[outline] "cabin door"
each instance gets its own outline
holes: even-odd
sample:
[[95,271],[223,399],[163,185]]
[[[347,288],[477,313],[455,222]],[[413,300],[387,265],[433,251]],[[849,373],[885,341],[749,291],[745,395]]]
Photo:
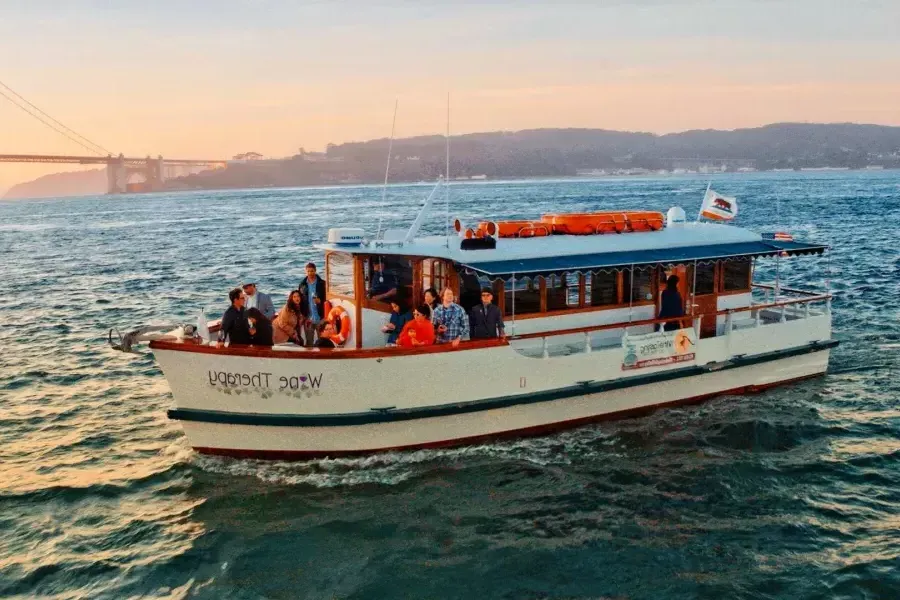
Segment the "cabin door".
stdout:
[[717,316],[715,314],[718,309],[717,285],[716,276],[717,271],[715,262],[706,264],[698,264],[690,269],[693,287],[692,306],[694,315],[702,314],[707,316],[702,317],[700,325],[700,338],[714,337],[716,333]]

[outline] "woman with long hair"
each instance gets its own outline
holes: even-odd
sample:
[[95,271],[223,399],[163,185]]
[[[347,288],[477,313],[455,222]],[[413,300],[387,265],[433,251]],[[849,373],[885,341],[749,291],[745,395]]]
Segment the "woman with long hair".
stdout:
[[275,317],[272,322],[273,332],[273,342],[277,344],[290,341],[298,345],[303,345],[299,332],[305,320],[301,310],[302,302],[302,296],[298,290],[292,290],[290,293],[284,306]]
[[251,338],[250,344],[257,346],[266,346],[271,347],[273,344],[273,328],[272,323],[258,308],[254,307],[247,312],[247,319],[250,326],[249,330]]
[[438,293],[435,288],[431,287],[425,290],[424,295],[425,304],[429,307],[432,313],[439,306],[440,302]]

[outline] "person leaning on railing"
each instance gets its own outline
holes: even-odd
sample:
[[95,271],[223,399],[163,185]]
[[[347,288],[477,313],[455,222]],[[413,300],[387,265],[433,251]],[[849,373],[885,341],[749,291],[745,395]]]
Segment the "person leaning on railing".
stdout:
[[493,297],[493,292],[490,288],[486,287],[481,289],[481,303],[476,305],[471,309],[469,318],[470,328],[470,339],[474,340],[479,339],[493,339],[505,337],[505,330],[501,311],[496,305],[492,303]]
[[422,304],[413,311],[413,320],[406,323],[397,340],[397,346],[405,348],[409,348],[419,346],[430,345],[435,342],[435,334],[434,327],[431,321],[431,311],[427,304]]
[[442,293],[443,303],[435,309],[432,320],[436,329],[438,343],[449,343],[454,347],[458,346],[464,336],[469,336],[469,328],[468,317],[464,309],[454,302],[455,298],[454,292],[449,288],[445,288]]

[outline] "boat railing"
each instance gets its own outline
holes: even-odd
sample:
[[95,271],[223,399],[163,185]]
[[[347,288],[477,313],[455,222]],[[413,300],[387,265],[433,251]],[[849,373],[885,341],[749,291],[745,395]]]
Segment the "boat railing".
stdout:
[[[570,336],[583,335],[583,341],[577,346],[587,352],[619,346],[624,335],[635,329],[646,334],[646,328],[679,320],[683,327],[693,327],[699,338],[701,330],[701,323],[704,318],[717,318],[716,336],[729,335],[737,329],[752,328],[830,314],[832,294],[817,294],[781,288],[780,291],[795,292],[803,296],[799,298],[778,297],[779,299],[711,312],[686,316],[674,319],[670,317],[638,320],[515,335],[509,338],[511,342],[541,340],[540,352],[543,358],[551,357],[551,347],[565,346],[565,354],[571,353],[575,348]],[[597,346],[594,335],[601,332],[616,332],[618,336],[605,336]],[[532,356],[536,346],[516,348],[524,354]],[[811,309],[811,304],[824,303],[824,309],[820,311]],[[554,338],[558,339],[569,335],[569,338],[557,344],[553,343]]]
[[[645,319],[531,333],[515,334],[501,340],[487,340],[465,341],[455,348],[447,344],[414,348],[376,348],[327,350],[304,348],[269,348],[252,346],[219,348],[193,340],[189,342],[160,340],[151,342],[151,348],[178,349],[183,351],[233,354],[250,356],[328,358],[373,358],[471,350],[511,344],[522,354],[533,356],[537,350],[543,358],[551,356],[550,347],[554,348],[553,355],[558,355],[556,348],[563,346],[565,355],[580,351],[589,352],[619,346],[624,335],[636,329],[641,333],[646,333],[648,327],[679,320],[683,327],[693,327],[699,338],[703,318],[717,319],[716,336],[729,335],[737,329],[753,328],[831,314],[831,293],[818,294],[779,287],[779,291],[800,296],[794,299],[780,293],[777,299],[760,303],[750,302],[747,306],[731,308],[708,313],[688,315],[679,318]],[[774,292],[774,286],[756,284],[766,292]],[[541,340],[541,345],[519,344],[530,340]],[[583,335],[582,341],[573,344],[571,336]],[[824,310],[812,310],[813,304],[824,304]],[[598,340],[596,335],[604,332],[613,333]],[[208,328],[213,332],[213,324]]]

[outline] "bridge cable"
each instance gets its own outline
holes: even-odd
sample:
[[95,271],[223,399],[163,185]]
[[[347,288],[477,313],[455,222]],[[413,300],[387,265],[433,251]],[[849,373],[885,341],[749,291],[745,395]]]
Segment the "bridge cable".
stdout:
[[[0,87],[4,88],[10,93],[30,107],[66,131],[63,131],[49,123],[39,116],[24,107],[18,102],[0,90],[0,95],[28,114],[62,135],[86,149],[94,153],[111,155],[112,153],[100,145],[79,134],[44,111],[30,102],[7,85],[0,80]],[[75,138],[79,138],[88,144],[87,145]]]

